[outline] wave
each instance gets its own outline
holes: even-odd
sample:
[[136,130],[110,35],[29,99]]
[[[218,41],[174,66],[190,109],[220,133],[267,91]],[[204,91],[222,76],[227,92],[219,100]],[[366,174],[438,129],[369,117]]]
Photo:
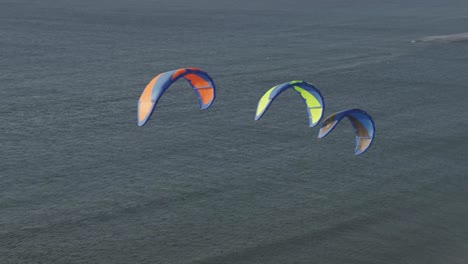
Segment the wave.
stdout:
[[429,36],[425,37],[415,40],[410,41],[412,42],[457,42],[468,41],[468,33],[461,33],[457,34],[443,35]]

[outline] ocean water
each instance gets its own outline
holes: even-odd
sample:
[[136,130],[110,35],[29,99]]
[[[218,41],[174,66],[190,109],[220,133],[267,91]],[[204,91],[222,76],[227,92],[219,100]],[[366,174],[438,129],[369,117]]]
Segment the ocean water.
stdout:
[[[0,0],[0,263],[374,263],[468,263],[468,183],[467,148],[468,42],[411,42],[426,37],[468,32],[468,3],[464,1],[346,1],[342,0],[286,1],[216,1],[212,0],[140,1],[62,1]],[[281,94],[260,121],[253,121],[258,98],[271,86],[298,78],[317,85],[326,101],[325,115],[348,108],[361,108],[373,116],[377,128],[373,146],[362,156],[353,156],[354,138],[350,123],[344,121],[327,138],[317,140],[318,128],[307,127],[307,114],[300,99],[293,91]],[[206,69],[217,85],[217,97],[211,109],[201,111],[189,85],[180,81],[165,93],[147,126],[137,127],[136,105],[143,88],[157,73],[190,66]]]

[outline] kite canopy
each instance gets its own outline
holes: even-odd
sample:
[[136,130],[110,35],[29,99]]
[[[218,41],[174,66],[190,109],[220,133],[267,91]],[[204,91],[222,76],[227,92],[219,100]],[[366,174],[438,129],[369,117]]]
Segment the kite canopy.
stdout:
[[363,111],[359,109],[351,109],[331,114],[333,115],[328,116],[322,124],[319,133],[318,138],[322,138],[328,135],[344,117],[347,117],[350,121],[354,128],[356,140],[355,156],[364,153],[371,145],[374,137],[375,129],[375,125],[370,115]]
[[155,107],[160,98],[169,87],[180,78],[184,78],[192,87],[198,97],[201,109],[206,109],[210,107],[215,98],[215,85],[211,77],[205,72],[197,68],[181,68],[181,69],[165,72],[158,75],[150,81],[150,82],[146,87],[140,97],[138,104],[138,125],[143,127],[152,114]]
[[323,115],[324,107],[324,101],[322,96],[319,90],[311,84],[304,81],[297,80],[278,85],[272,88],[265,93],[261,98],[258,103],[255,120],[259,120],[270,106],[272,102],[279,94],[288,89],[291,88],[293,89],[301,95],[306,105],[309,116],[309,126],[313,127],[318,124],[321,119]]

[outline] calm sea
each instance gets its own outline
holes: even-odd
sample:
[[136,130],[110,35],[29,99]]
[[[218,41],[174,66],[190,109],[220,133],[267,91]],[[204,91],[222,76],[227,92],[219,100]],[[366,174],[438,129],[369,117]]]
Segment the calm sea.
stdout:
[[[222,1],[208,0],[142,1],[108,0],[65,1],[0,0],[0,263],[269,263],[384,263],[393,264],[468,263],[468,175],[467,156],[468,42],[411,42],[424,37],[468,32],[468,1],[370,1],[320,0]],[[314,84],[320,89],[326,101],[326,115],[349,108],[361,108],[373,116],[377,129],[373,146],[362,156],[354,156],[354,136],[350,122],[343,122],[326,139],[317,140],[318,128],[307,127],[307,113],[301,98],[291,90],[280,95],[260,121],[253,121],[258,98],[272,86],[298,78]],[[211,109],[201,111],[189,85],[180,80],[167,91],[146,127],[137,127],[136,104],[145,85],[158,73],[189,66],[202,68],[212,76],[217,86],[217,97]]]

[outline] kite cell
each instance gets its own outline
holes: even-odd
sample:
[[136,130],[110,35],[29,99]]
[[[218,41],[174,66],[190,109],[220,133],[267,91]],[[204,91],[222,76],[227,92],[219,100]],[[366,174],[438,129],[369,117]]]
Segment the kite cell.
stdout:
[[323,115],[324,107],[324,100],[319,90],[311,84],[304,81],[293,81],[285,83],[276,86],[267,91],[261,98],[258,103],[255,120],[259,120],[270,106],[273,100],[281,93],[286,90],[290,88],[294,90],[300,94],[304,101],[306,105],[309,116],[309,126],[313,127],[318,124],[321,119]]
[[375,130],[375,126],[373,121],[370,115],[363,111],[359,109],[351,109],[331,114],[333,115],[328,116],[322,124],[319,133],[318,138],[322,138],[328,135],[336,126],[343,118],[347,117],[350,121],[354,128],[356,141],[355,156],[363,153],[371,146],[374,136]]
[[181,69],[165,72],[158,75],[150,81],[150,82],[146,87],[140,97],[138,104],[138,125],[141,126],[145,125],[151,116],[155,108],[157,103],[163,94],[174,82],[183,77],[192,87],[198,97],[201,109],[206,109],[210,107],[215,98],[215,85],[211,77],[205,72],[197,68],[181,68]]

